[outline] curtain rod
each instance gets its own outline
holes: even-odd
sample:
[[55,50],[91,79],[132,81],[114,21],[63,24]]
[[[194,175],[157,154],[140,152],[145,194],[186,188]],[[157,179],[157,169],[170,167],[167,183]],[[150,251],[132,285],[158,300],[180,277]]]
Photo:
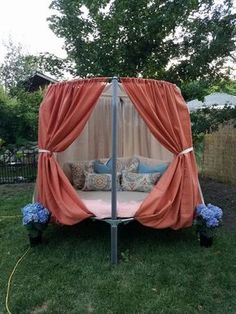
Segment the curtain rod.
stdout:
[[119,82],[121,82],[120,77],[119,76],[115,76],[113,77],[109,77],[107,78],[110,83],[113,79],[115,79]]

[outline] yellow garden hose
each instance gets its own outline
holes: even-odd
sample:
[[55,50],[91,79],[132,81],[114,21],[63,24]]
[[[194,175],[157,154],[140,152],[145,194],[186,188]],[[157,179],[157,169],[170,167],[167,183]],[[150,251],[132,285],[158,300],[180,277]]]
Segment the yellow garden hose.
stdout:
[[0,216],[0,219],[5,219],[14,218],[18,218],[23,216],[21,215],[17,215],[13,216]]
[[9,294],[11,282],[11,280],[15,272],[17,267],[19,264],[27,254],[29,252],[30,248],[30,246],[19,259],[16,264],[9,278],[7,288],[6,301],[5,306],[6,304],[6,309],[8,314],[12,314],[11,313],[9,309],[8,303],[9,299]]
[[[30,246],[19,259],[16,264],[9,278],[7,288],[6,301],[5,306],[6,304],[6,309],[8,314],[11,314],[11,312],[10,312],[8,304],[9,300],[9,296],[11,281],[13,276],[15,272],[17,267],[19,264],[23,259],[29,251],[30,250]],[[16,215],[14,216],[0,216],[0,219],[7,219],[18,218],[22,216],[20,215]]]

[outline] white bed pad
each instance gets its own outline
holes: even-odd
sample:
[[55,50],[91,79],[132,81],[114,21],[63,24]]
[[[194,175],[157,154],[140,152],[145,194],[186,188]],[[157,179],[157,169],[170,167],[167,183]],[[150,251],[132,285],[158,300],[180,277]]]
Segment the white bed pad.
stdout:
[[[86,206],[97,218],[102,219],[111,217],[111,191],[86,191],[76,190],[82,200]],[[133,217],[139,208],[144,199],[146,198],[149,193],[142,192],[128,191],[117,191],[117,217],[124,218]]]

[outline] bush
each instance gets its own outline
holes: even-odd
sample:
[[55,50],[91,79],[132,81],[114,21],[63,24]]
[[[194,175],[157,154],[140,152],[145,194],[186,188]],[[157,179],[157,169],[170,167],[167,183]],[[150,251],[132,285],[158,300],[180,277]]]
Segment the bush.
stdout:
[[214,107],[210,108],[206,108],[200,109],[195,111],[190,114],[192,126],[192,131],[193,143],[197,161],[200,171],[202,167],[202,159],[204,148],[204,135],[211,132],[216,131],[221,123],[224,123],[232,119],[236,119],[236,108],[226,105],[221,109],[219,109]]
[[24,144],[29,141],[37,141],[38,119],[38,114],[39,106],[42,100],[42,91],[37,91],[33,93],[26,92],[22,90],[19,90],[16,92],[14,97],[10,97],[1,87],[0,90],[0,114],[1,118],[0,123],[0,133],[1,145],[12,144],[16,144],[20,145]]

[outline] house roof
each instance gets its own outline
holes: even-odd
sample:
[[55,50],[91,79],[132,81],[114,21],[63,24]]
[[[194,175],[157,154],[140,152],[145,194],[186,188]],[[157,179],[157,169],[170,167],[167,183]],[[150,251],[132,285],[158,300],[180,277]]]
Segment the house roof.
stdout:
[[23,85],[27,91],[32,92],[45,87],[50,84],[58,82],[58,81],[53,78],[46,75],[38,71],[35,72],[35,73],[26,80],[23,83]]
[[231,95],[226,93],[212,93],[212,94],[205,96],[203,102],[196,99],[194,100],[188,101],[187,104],[189,108],[190,111],[194,111],[201,108],[211,107],[213,106],[218,108],[222,108],[225,105],[229,105],[235,107],[236,107],[236,96]]

